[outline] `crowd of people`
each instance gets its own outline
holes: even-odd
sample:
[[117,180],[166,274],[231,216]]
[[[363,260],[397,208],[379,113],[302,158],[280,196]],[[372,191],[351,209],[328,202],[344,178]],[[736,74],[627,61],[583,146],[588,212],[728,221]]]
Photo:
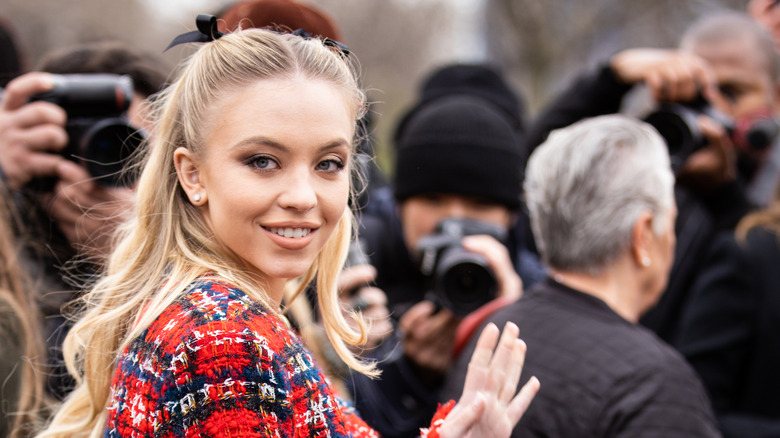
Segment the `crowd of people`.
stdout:
[[[419,86],[415,103],[396,121],[392,139],[393,169],[388,177],[375,165],[370,104],[361,86],[356,59],[332,17],[315,6],[292,0],[247,0],[195,20],[193,31],[178,36],[170,45],[193,44],[196,49],[170,77],[156,58],[116,41],[55,49],[27,72],[11,34],[3,35],[0,110],[0,361],[0,437],[124,436],[537,437],[780,437],[778,298],[780,245],[780,9],[773,0],[751,0],[746,11],[726,10],[701,17],[690,25],[676,48],[630,48],[614,54],[593,70],[584,71],[534,118],[501,69],[491,64],[445,64],[432,71]],[[646,102],[633,108],[626,97],[642,87]]]

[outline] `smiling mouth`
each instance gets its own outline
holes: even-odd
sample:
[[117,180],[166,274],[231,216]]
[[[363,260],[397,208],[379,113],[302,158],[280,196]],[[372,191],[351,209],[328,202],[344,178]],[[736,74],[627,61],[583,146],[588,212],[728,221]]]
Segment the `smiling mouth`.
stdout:
[[283,237],[290,238],[301,238],[307,236],[313,229],[307,228],[289,228],[291,227],[283,228],[276,228],[262,227],[271,232]]

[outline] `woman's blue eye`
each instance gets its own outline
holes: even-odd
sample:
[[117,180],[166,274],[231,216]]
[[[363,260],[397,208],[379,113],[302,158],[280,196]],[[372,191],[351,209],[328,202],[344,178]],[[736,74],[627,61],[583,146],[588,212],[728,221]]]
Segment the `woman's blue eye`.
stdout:
[[321,162],[317,164],[317,169],[328,172],[334,172],[343,169],[344,165],[341,161],[333,159],[329,159],[331,160],[326,160]]
[[278,164],[272,158],[264,156],[260,156],[252,159],[250,165],[258,169],[264,169],[262,170],[277,168]]

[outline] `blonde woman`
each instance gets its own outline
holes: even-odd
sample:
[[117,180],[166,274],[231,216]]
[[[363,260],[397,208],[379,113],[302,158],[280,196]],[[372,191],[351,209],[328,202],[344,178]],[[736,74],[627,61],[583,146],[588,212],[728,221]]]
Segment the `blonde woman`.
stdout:
[[[84,299],[86,311],[70,332],[64,347],[69,368],[79,382],[41,436],[301,436],[360,437],[377,435],[336,397],[307,349],[289,327],[280,309],[286,287],[301,291],[316,278],[319,302],[329,339],[345,363],[361,373],[375,374],[372,365],[358,361],[346,346],[364,342],[366,330],[352,331],[341,312],[335,283],[348,249],[352,219],[348,205],[356,121],[366,103],[346,56],[333,42],[251,28],[226,35],[217,31],[214,17],[198,16],[198,30],[174,40],[205,42],[183,67],[179,78],[157,98],[156,126],[138,185],[136,215],[124,228],[103,278]],[[500,339],[495,325],[484,332],[464,394],[444,420],[445,408],[427,436],[507,436],[539,388],[536,379],[515,397],[525,349],[515,325],[508,325]]]

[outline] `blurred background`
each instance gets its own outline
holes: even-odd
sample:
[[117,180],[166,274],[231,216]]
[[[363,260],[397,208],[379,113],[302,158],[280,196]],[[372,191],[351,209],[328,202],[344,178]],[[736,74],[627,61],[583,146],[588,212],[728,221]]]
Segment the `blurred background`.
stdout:
[[[420,82],[429,72],[442,64],[456,62],[489,62],[504,69],[511,83],[524,100],[528,117],[533,117],[579,70],[592,67],[616,51],[629,47],[674,47],[686,25],[703,13],[720,8],[745,9],[748,0],[331,0],[301,0],[318,7],[330,15],[341,29],[346,43],[360,61],[363,82],[374,105],[374,137],[380,166],[387,172],[393,165],[388,153],[390,133],[401,113],[411,105]],[[18,0],[2,0],[0,14],[14,32],[30,69],[46,51],[77,43],[109,39],[124,41],[158,58],[173,75],[175,65],[192,51],[193,47],[181,46],[162,52],[175,35],[195,29],[194,20],[198,13],[216,14],[234,1],[230,0]]]

